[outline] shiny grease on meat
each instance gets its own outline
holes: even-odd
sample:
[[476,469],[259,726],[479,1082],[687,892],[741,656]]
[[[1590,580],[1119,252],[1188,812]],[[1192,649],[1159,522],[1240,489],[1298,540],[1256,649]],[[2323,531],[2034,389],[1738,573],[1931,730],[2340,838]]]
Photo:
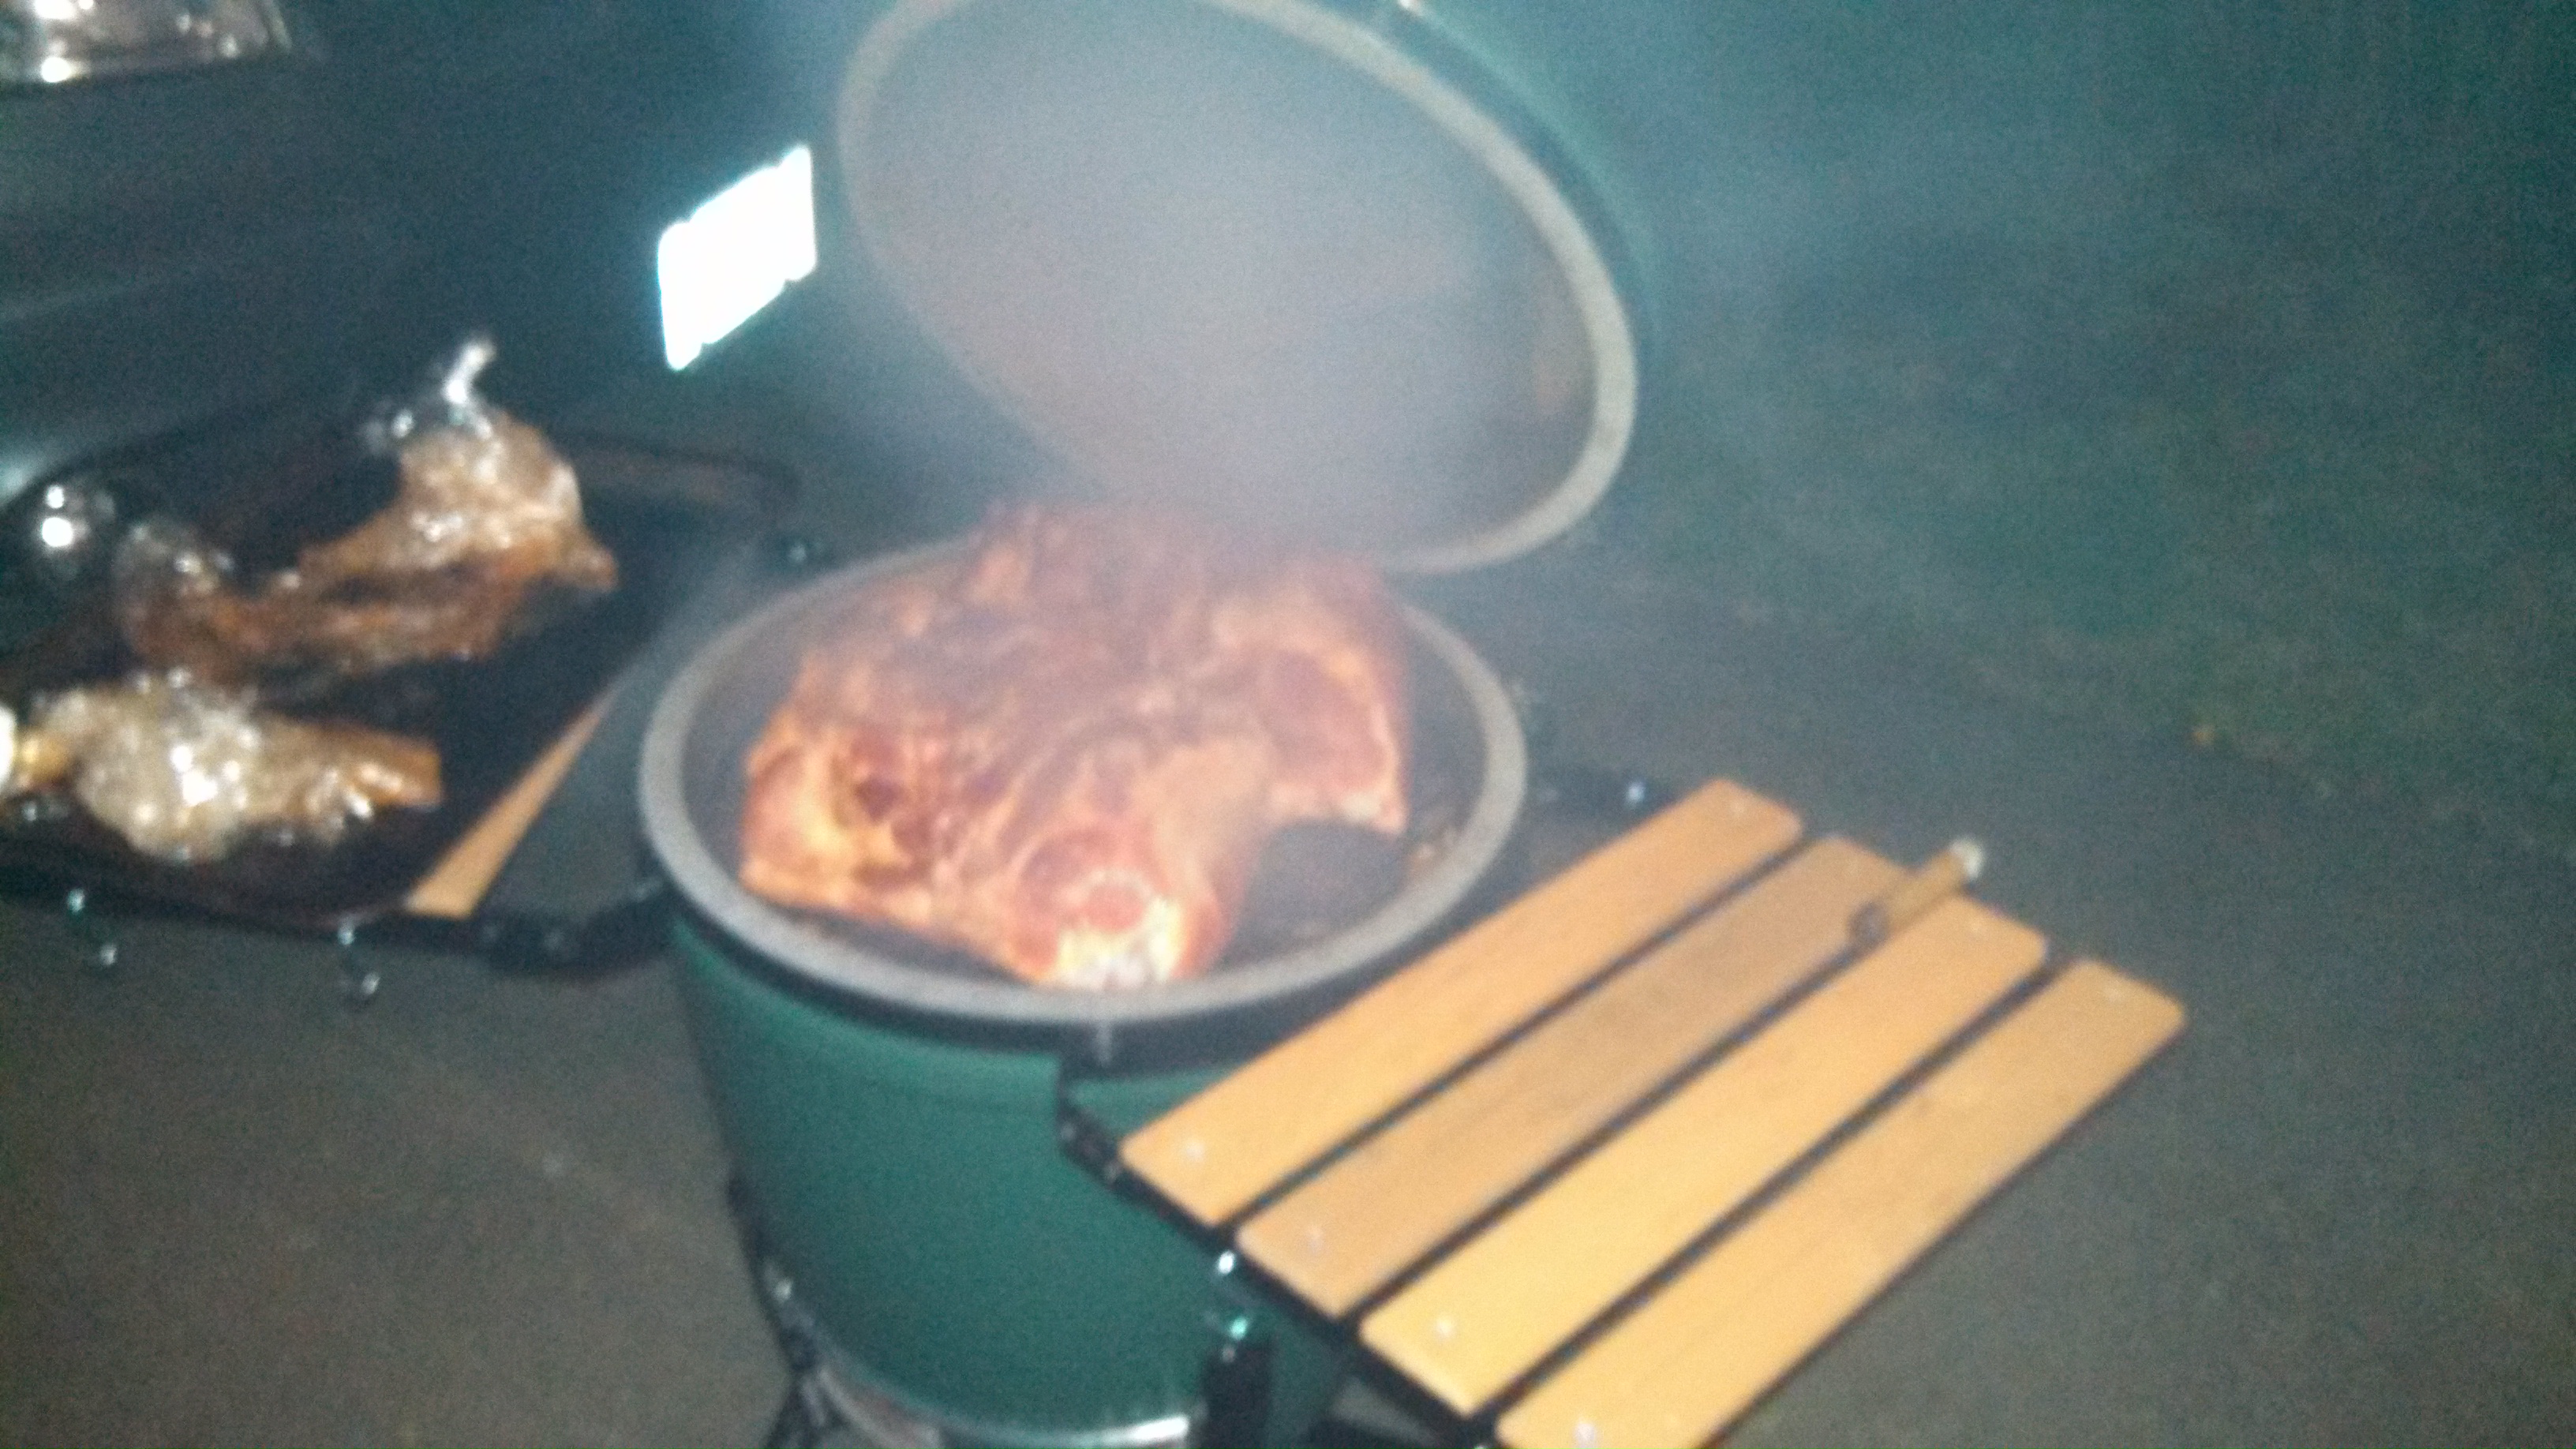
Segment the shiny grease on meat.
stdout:
[[184,668],[200,679],[242,681],[284,670],[317,669],[352,678],[415,662],[485,658],[536,617],[552,596],[604,594],[616,584],[616,561],[585,527],[575,473],[537,430],[486,404],[469,422],[420,431],[399,452],[400,489],[391,504],[348,534],[302,549],[295,564],[246,589],[234,581],[229,560],[183,525],[161,520],[137,528],[120,550],[115,567],[119,622],[135,656],[152,668]]
[[1126,510],[1023,507],[996,514],[962,554],[864,585],[808,650],[790,693],[747,754],[740,879],[766,899],[897,927],[973,953],[1034,984],[1102,988],[1170,981],[1202,972],[1225,948],[1265,841],[1290,822],[1329,821],[1395,835],[1407,823],[1405,642],[1393,603],[1372,569],[1356,559],[1266,549]]
[[482,399],[473,379],[494,354],[488,339],[471,337],[413,405],[379,418],[373,444],[393,454],[399,482],[392,502],[345,534],[302,548],[293,565],[248,586],[236,581],[230,557],[177,520],[151,519],[128,534],[113,565],[116,619],[137,668],[124,681],[65,689],[32,701],[25,727],[1,705],[0,794],[63,791],[140,854],[179,864],[212,862],[252,837],[329,846],[385,808],[434,809],[442,796],[439,756],[430,741],[336,721],[295,719],[266,706],[412,664],[483,659],[541,620],[552,604],[607,593],[617,582],[617,562],[586,528],[575,473],[541,433]]
[[257,708],[249,691],[205,683],[179,670],[135,675],[121,683],[65,690],[41,700],[24,727],[0,705],[0,795],[64,787],[87,811],[143,855],[181,865],[219,859],[251,837],[328,845],[384,808],[434,808],[442,795],[438,756],[426,742],[343,723],[301,721]]

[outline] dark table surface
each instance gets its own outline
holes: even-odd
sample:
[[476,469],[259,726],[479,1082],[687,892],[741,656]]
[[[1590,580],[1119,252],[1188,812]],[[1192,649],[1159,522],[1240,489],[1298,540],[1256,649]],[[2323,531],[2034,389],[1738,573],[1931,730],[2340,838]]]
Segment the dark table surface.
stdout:
[[[2576,878],[2563,863],[2316,791],[2185,744],[2085,734],[1858,644],[1624,577],[1579,540],[1474,582],[1417,590],[1540,700],[1567,755],[1687,781],[1722,773],[1798,806],[1812,822],[1906,859],[1973,832],[1993,851],[1985,899],[2181,997],[2193,1018],[2182,1042],[1952,1238],[1738,1427],[1742,1442],[2567,1441],[2576,1421]],[[664,963],[584,984],[498,975],[459,957],[366,946],[387,984],[371,1010],[340,1005],[333,947],[213,924],[126,922],[117,972],[97,975],[58,909],[0,905],[0,1439],[11,1441],[728,1442],[757,1437],[783,1383],[722,1210],[723,1160]],[[636,859],[629,786],[642,702],[705,619],[686,622],[630,675],[617,709],[501,881],[504,899],[578,906],[627,880]],[[1536,842],[1543,862],[1588,838],[1568,826]]]

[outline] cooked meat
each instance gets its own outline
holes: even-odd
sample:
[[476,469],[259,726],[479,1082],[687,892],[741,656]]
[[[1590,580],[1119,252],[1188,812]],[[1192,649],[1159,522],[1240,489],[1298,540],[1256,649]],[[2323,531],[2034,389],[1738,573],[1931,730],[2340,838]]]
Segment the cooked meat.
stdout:
[[1223,950],[1265,839],[1289,821],[1330,820],[1395,834],[1406,824],[1404,642],[1392,603],[1372,569],[1355,559],[1266,551],[1129,511],[1028,508],[997,513],[962,556],[877,582],[851,599],[807,653],[792,691],[748,753],[740,871],[746,887],[774,901],[891,925],[973,952],[1034,983],[1129,987],[1202,972]]
[[278,669],[313,667],[356,676],[415,661],[482,658],[496,650],[549,594],[605,592],[616,584],[616,562],[585,528],[575,474],[536,430],[492,408],[480,425],[429,428],[406,441],[399,456],[400,487],[391,505],[346,535],[302,550],[296,564],[247,591],[232,584],[225,561],[182,526],[155,523],[136,530],[117,562],[120,617],[129,645],[144,662],[156,668],[184,667],[203,678],[240,680]]
[[179,863],[217,860],[253,835],[332,843],[350,824],[385,808],[432,808],[441,796],[438,755],[425,741],[351,725],[303,722],[256,709],[246,691],[204,684],[176,671],[61,692],[39,703],[25,730],[0,706],[0,794],[66,785],[87,811],[141,853]]

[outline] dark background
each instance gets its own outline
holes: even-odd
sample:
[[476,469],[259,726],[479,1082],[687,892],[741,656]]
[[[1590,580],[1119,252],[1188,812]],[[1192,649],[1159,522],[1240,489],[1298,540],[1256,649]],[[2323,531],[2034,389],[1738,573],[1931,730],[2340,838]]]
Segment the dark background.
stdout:
[[[2526,846],[2576,852],[2576,452],[2575,9],[2488,4],[1504,7],[1536,42],[1515,80],[1598,161],[1634,223],[1654,344],[1643,433],[1597,527],[1611,564],[1676,576],[1743,609],[1806,616],[2058,716],[2229,750],[2415,818],[2466,815]],[[1021,459],[901,330],[832,300],[829,274],[691,379],[661,378],[650,250],[663,224],[814,125],[851,7],[325,0],[296,8],[302,49],[288,61],[0,97],[0,495],[115,447],[262,406],[343,407],[399,383],[465,325],[490,325],[504,342],[492,393],[544,423],[582,416],[638,429],[709,428],[790,458],[878,526],[919,533],[969,515]],[[928,411],[955,450],[927,458],[889,441]]]
[[2231,5],[1765,8],[1759,16],[1703,16],[1699,36],[1720,120],[1675,155],[1671,413],[1619,501],[1654,558],[1740,602],[1831,618],[2052,713],[2198,741],[2287,768],[2322,790],[2361,791],[2406,816],[2472,813],[2511,837],[2562,852],[2576,846],[2576,411],[2576,174],[2576,11],[2532,4]]
[[[2565,1442],[2576,1427],[2576,890],[2575,270],[2576,6],[2537,4],[2246,7],[2210,4],[1506,6],[1546,59],[1521,78],[1615,170],[1641,246],[1653,346],[1643,432],[1619,486],[1574,538],[1426,597],[1547,703],[1573,750],[1678,778],[1727,773],[1899,857],[1973,830],[1995,849],[1988,899],[2184,999],[2194,1024],[2173,1052],[1742,1425],[1752,1442]],[[666,969],[575,988],[498,976],[454,955],[379,950],[387,993],[367,1015],[339,1008],[329,946],[196,923],[127,925],[122,977],[94,978],[58,909],[0,905],[0,1437],[28,1441],[697,1441],[754,1437],[781,1383],[719,1204],[723,1166]],[[806,484],[801,523],[865,548],[953,527],[1032,460],[928,354],[826,268],[688,377],[662,371],[649,258],[659,228],[808,129],[836,6],[336,0],[301,6],[297,56],[215,72],[0,94],[0,496],[93,458],[250,414],[341,417],[475,324],[502,341],[489,392],[548,428],[599,428],[775,459]],[[623,874],[633,760],[594,753],[504,883]]]

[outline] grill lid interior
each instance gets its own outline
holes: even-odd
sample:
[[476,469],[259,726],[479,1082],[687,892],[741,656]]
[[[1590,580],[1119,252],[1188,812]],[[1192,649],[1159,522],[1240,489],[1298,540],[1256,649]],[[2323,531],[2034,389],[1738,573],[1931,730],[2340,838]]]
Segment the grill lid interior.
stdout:
[[1372,28],[1304,0],[901,0],[864,33],[844,74],[837,130],[841,187],[869,261],[926,332],[986,394],[1092,487],[1131,501],[1187,504],[1232,526],[1282,530],[1327,546],[1368,551],[1396,569],[1442,572],[1500,560],[1545,542],[1588,510],[1616,473],[1633,427],[1637,374],[1632,328],[1601,248],[1568,190],[1533,158],[1489,89],[1479,99]]

